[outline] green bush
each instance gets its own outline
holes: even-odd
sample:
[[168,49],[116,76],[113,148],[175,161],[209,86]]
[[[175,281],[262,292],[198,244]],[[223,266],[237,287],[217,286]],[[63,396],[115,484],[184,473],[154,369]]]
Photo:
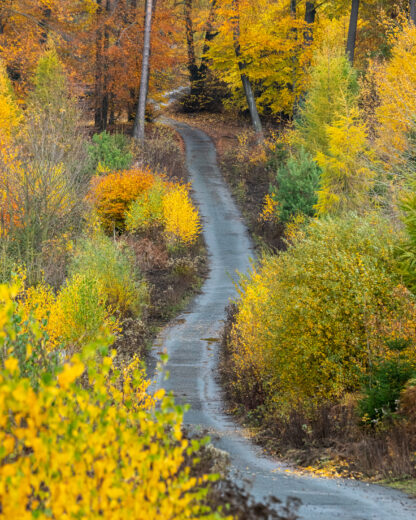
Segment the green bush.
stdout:
[[100,294],[111,307],[123,314],[130,313],[139,318],[148,300],[147,286],[134,264],[133,254],[126,246],[113,240],[101,233],[96,233],[93,237],[82,239],[78,244],[74,257],[70,266],[70,274],[86,277],[97,282]]
[[370,422],[374,424],[386,417],[390,416],[397,412],[400,395],[409,380],[416,376],[415,369],[408,360],[399,358],[382,361],[374,367],[371,374],[366,379],[363,389],[363,397],[359,402],[359,413],[364,422]]
[[274,199],[278,202],[279,219],[284,223],[290,220],[294,216],[298,214],[303,214],[312,217],[314,214],[314,207],[317,202],[317,192],[319,188],[319,183],[321,170],[309,153],[301,149],[297,156],[290,156],[283,165],[281,165],[277,173],[276,178],[277,186],[270,187]]
[[95,134],[92,139],[92,144],[88,145],[88,151],[90,162],[90,167],[92,171],[96,171],[98,167],[110,171],[125,170],[131,167],[133,156],[129,149],[129,142],[126,136],[122,134],[110,134],[105,131],[99,134]]

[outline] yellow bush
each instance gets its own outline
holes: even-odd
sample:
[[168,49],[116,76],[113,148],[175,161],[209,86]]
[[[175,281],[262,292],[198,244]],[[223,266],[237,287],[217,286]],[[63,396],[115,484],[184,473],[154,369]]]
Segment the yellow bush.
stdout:
[[366,372],[373,357],[388,354],[387,344],[394,331],[412,344],[408,354],[416,362],[416,330],[408,325],[409,308],[416,318],[416,306],[409,294],[396,290],[399,281],[394,275],[392,245],[396,235],[380,217],[362,218],[351,216],[344,219],[326,219],[313,222],[305,232],[302,228],[292,236],[288,250],[277,256],[266,257],[249,278],[242,278],[237,318],[232,334],[231,351],[231,364],[234,377],[233,389],[237,398],[243,402],[262,402],[283,415],[298,405],[312,407],[322,400],[339,398],[347,392],[354,392],[359,388],[362,375]]
[[373,63],[371,70],[376,82],[379,104],[376,108],[376,115],[379,125],[377,129],[379,150],[386,156],[389,161],[394,163],[401,160],[406,152],[412,152],[411,131],[414,127],[416,108],[416,27],[412,22],[405,25],[400,33],[395,33],[390,42],[393,46],[391,59],[380,65]]
[[192,244],[198,238],[201,228],[201,224],[198,211],[192,203],[189,193],[189,188],[184,185],[175,185],[173,188],[167,191],[163,198],[163,209],[165,225],[165,231],[168,237],[179,240],[186,244]]
[[[152,398],[146,391],[149,385],[136,361],[121,374],[113,368],[112,357],[104,357],[98,362],[95,353],[98,347],[105,348],[105,344],[100,341],[74,356],[60,369],[57,377],[47,371],[41,376],[39,386],[35,387],[20,372],[18,359],[13,356],[0,359],[0,519],[53,519],[60,520],[65,518],[157,520],[191,518],[220,519],[220,515],[212,512],[202,504],[206,491],[200,487],[209,477],[198,480],[190,476],[190,467],[184,467],[185,455],[194,451],[198,444],[191,448],[181,432],[183,412],[160,392]],[[0,352],[4,351],[4,345],[13,340],[10,335],[15,319],[14,292],[3,286],[0,290]],[[88,389],[77,382],[82,374],[89,379]],[[161,399],[157,412],[154,404]]]
[[92,341],[98,336],[104,334],[116,334],[119,330],[119,323],[112,315],[111,310],[107,306],[107,300],[100,290],[98,282],[83,275],[77,274],[71,278],[58,294],[54,305],[52,306],[47,330],[52,338],[57,338],[62,345],[71,350],[77,350],[86,344]]
[[201,229],[201,225],[198,211],[193,204],[189,194],[189,186],[177,183],[169,183],[158,180],[149,190],[134,201],[126,215],[126,226],[129,231],[147,231],[158,227],[162,225],[168,240],[178,240],[186,244],[192,244],[197,238]]

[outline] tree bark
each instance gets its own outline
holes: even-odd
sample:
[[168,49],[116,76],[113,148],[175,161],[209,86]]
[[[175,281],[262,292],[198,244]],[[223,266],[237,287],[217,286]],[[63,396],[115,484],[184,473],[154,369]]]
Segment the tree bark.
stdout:
[[185,27],[186,31],[187,51],[188,55],[188,69],[190,76],[191,84],[198,79],[198,68],[196,62],[195,50],[194,41],[194,34],[192,18],[192,0],[185,0],[184,3]]
[[152,15],[153,15],[153,0],[146,0],[145,9],[145,18],[144,37],[142,61],[142,69],[138,104],[137,109],[136,119],[134,127],[133,136],[140,141],[144,142],[145,132],[145,115],[148,92],[150,65],[151,41]]
[[107,130],[109,105],[108,82],[108,70],[109,66],[108,61],[109,37],[110,39],[109,30],[107,24],[107,18],[111,10],[111,0],[106,0],[103,8],[103,0],[97,0],[98,7],[97,14],[96,46],[95,81],[95,126],[97,130],[101,132]]
[[315,23],[316,13],[316,7],[314,2],[307,1],[305,11],[305,22],[308,26],[304,32],[304,40],[307,45],[310,45],[313,41],[313,24]]
[[356,43],[356,39],[358,19],[359,8],[360,0],[352,0],[351,7],[351,11],[349,27],[347,45],[346,51],[347,53],[347,57],[352,65],[354,61],[354,56]]
[[416,26],[416,0],[410,0],[410,19]]
[[234,12],[233,23],[233,39],[235,55],[236,55],[242,83],[251,118],[253,127],[260,140],[263,140],[263,131],[261,121],[258,112],[253,91],[248,77],[245,73],[246,65],[242,58],[240,43],[240,27],[239,4],[239,0],[233,0],[232,4]]

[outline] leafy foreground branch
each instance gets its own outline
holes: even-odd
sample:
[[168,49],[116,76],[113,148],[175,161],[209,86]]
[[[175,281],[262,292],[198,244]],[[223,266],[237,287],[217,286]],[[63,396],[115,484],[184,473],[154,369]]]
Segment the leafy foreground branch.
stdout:
[[25,319],[17,301],[19,288],[2,285],[0,289],[0,518],[109,518],[159,519],[190,518],[297,518],[294,514],[280,516],[269,510],[267,505],[253,505],[241,489],[226,481],[217,484],[219,477],[202,470],[201,453],[207,453],[206,440],[185,439],[182,430],[183,408],[176,406],[172,398],[159,391],[152,395],[140,361],[136,358],[128,366],[118,369],[113,365],[114,351],[108,355],[108,347],[113,338],[99,335],[79,352],[63,363],[63,355],[47,351],[48,338],[43,326],[31,314]]

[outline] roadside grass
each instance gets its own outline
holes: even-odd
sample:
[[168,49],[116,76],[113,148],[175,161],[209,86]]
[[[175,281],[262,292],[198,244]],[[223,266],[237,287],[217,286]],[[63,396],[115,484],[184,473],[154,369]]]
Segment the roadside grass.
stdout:
[[411,497],[416,498],[416,478],[405,478],[401,479],[384,479],[377,482],[378,484],[396,489],[404,492],[411,496]]

